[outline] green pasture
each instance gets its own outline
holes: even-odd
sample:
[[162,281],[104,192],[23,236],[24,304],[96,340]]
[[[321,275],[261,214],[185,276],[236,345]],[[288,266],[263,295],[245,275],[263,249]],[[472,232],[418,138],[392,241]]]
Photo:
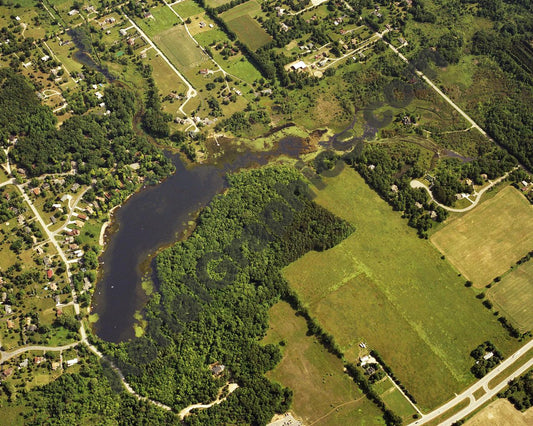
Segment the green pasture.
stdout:
[[464,287],[464,281],[430,243],[417,237],[415,231],[374,192],[369,188],[354,170],[347,168],[336,178],[324,178],[325,189],[316,190],[318,203],[355,226],[355,232],[339,245],[323,253],[311,252],[286,268],[285,275],[311,313],[328,333],[332,334],[350,362],[357,356],[357,343],[364,339],[371,349],[377,350],[396,375],[415,397],[422,409],[434,408],[472,382],[470,351],[485,340],[490,340],[506,355],[519,346],[474,296],[472,290]]
[[154,43],[162,50],[171,62],[179,68],[186,69],[194,68],[207,58],[198,45],[194,43],[194,42],[187,33],[184,26],[180,25],[181,26],[176,26],[157,35],[153,39]]

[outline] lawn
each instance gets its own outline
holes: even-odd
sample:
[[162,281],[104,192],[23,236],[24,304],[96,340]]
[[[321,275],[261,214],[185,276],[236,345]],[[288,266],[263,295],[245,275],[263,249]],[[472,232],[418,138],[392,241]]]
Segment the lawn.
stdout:
[[507,275],[489,291],[488,296],[490,299],[504,315],[515,323],[522,332],[533,329],[533,261],[529,261],[511,272]]
[[264,343],[278,344],[283,341],[284,345],[280,347],[283,352],[283,358],[276,368],[267,374],[268,378],[291,388],[294,393],[291,411],[306,424],[312,424],[320,419],[320,424],[343,424],[334,420],[340,416],[358,424],[382,424],[380,410],[364,396],[349,376],[343,372],[343,362],[330,353],[312,336],[307,335],[307,324],[301,316],[297,316],[290,306],[284,302],[280,302],[270,309],[270,328],[265,338]]
[[533,249],[533,206],[513,186],[504,189],[493,198],[483,203],[468,213],[453,221],[431,237],[431,241],[464,276],[474,282],[475,286],[479,287],[487,285],[496,277],[508,270],[514,263],[528,252]]
[[196,66],[206,59],[207,57],[198,46],[190,37],[187,33],[184,26],[180,25],[162,32],[154,37],[153,40],[157,45],[165,54],[171,62],[180,68],[190,69]]
[[359,354],[357,345],[363,338],[371,349],[377,350],[396,375],[415,397],[422,409],[434,408],[475,380],[469,371],[471,366],[470,351],[485,340],[490,340],[507,355],[519,346],[474,296],[472,290],[464,287],[464,281],[427,241],[419,239],[399,213],[394,211],[369,188],[354,170],[347,168],[336,178],[324,178],[325,188],[317,191],[316,201],[356,227],[356,231],[339,245],[323,253],[310,252],[286,268],[284,274],[312,314],[327,331],[333,335],[349,361],[354,361]]

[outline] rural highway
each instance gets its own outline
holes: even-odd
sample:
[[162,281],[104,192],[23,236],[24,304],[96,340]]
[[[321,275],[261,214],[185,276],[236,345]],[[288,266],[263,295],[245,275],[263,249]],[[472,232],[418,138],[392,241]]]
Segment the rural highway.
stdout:
[[[481,197],[484,193],[495,185],[503,180],[508,176],[510,172],[504,173],[504,175],[497,179],[492,181],[478,192],[475,193],[476,197],[470,206],[460,209],[449,207],[440,203],[436,201],[429,187],[425,184],[417,180],[412,180],[409,185],[413,188],[424,188],[428,192],[434,203],[446,210],[452,212],[460,213],[468,211],[474,208],[480,201]],[[513,171],[517,169],[516,166]]]
[[[445,94],[426,76],[422,72],[415,68],[415,73],[420,77],[431,87],[450,105],[462,116],[475,128],[485,136],[492,140],[484,130],[469,116],[460,108]],[[383,40],[387,44],[389,48],[399,56],[401,60],[408,64],[410,64],[407,58],[400,52],[391,44]],[[375,33],[382,39],[384,33]]]
[[[424,415],[410,425],[422,425],[435,419],[466,399],[469,399],[469,405],[451,417],[440,423],[440,425],[448,426],[463,418],[477,409],[487,402],[507,386],[509,381],[521,375],[533,367],[533,358],[529,359],[525,364],[510,374],[496,386],[491,389],[488,387],[489,382],[514,363],[523,355],[533,348],[533,339],[501,363],[480,380],[463,392],[445,404],[433,411]],[[476,400],[473,393],[481,389],[485,389],[485,394]]]

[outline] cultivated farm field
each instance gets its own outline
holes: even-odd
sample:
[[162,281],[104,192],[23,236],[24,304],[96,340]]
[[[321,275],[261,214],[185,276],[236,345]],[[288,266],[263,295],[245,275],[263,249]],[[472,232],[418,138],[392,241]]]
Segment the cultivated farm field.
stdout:
[[508,274],[489,291],[488,296],[491,300],[504,313],[506,317],[514,322],[522,332],[533,329],[533,261],[529,261],[522,265]]
[[398,212],[393,212],[390,207],[373,192],[353,169],[346,168],[338,177],[324,178],[325,188],[317,191],[315,201],[355,226],[355,232],[340,244],[325,252],[310,252],[286,268],[284,274],[309,310],[327,332],[333,335],[348,361],[354,361],[359,354],[358,343],[364,340],[371,349],[376,349],[406,387],[414,396],[422,409],[430,409],[440,404],[474,380],[469,370],[472,364],[469,352],[485,340],[490,340],[505,354],[514,350],[518,345],[474,295],[472,289],[464,288],[464,281],[427,241],[419,239]]
[[280,302],[270,309],[270,328],[263,342],[275,344],[284,341],[285,345],[281,347],[283,354],[283,359],[274,370],[267,373],[268,378],[291,388],[294,392],[291,411],[298,417],[303,419],[305,424],[311,424],[320,420],[320,425],[331,424],[339,424],[339,418],[350,418],[352,422],[357,419],[358,423],[380,424],[381,411],[364,396],[350,377],[343,372],[343,362],[330,353],[312,336],[307,335],[307,324],[303,317],[296,315],[294,310],[285,302]]
[[239,40],[253,50],[256,50],[271,41],[271,37],[252,16],[262,13],[258,2],[251,0],[235,7],[226,12],[222,13],[220,16],[227,24],[230,29],[237,34]]
[[533,249],[533,242],[531,238],[533,234],[533,206],[514,187],[507,187],[500,191],[496,196],[480,205],[463,216],[453,221],[431,237],[431,241],[464,276],[472,281],[476,287],[481,287],[487,285],[496,277],[504,273],[519,259]]

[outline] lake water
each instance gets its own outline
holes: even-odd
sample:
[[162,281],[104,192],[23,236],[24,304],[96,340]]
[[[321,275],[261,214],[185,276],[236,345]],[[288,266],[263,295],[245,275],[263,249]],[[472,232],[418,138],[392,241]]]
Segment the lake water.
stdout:
[[98,314],[99,318],[93,329],[100,338],[109,341],[117,342],[133,337],[134,312],[140,309],[147,299],[141,287],[141,280],[151,263],[153,255],[161,248],[169,245],[178,240],[179,234],[187,229],[187,223],[193,214],[206,204],[226,186],[225,174],[249,166],[266,164],[269,159],[282,154],[296,158],[305,147],[301,138],[287,137],[280,140],[271,152],[231,152],[220,158],[219,165],[199,165],[187,168],[178,156],[172,157],[177,171],[157,186],[149,187],[135,194],[114,213],[115,230],[110,237],[102,258],[101,272],[92,301],[92,312]]

